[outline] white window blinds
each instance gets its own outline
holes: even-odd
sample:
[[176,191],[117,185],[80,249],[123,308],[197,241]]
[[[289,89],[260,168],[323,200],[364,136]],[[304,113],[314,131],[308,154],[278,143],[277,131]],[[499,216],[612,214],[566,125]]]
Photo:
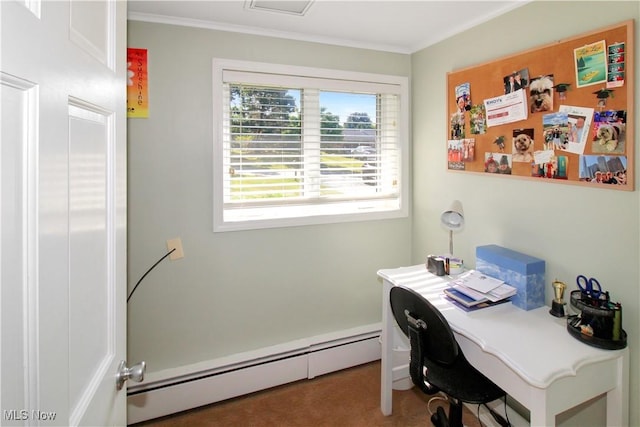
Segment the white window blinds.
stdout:
[[[401,201],[403,151],[402,142],[402,85],[359,80],[335,79],[305,75],[223,69],[218,74],[222,78],[219,91],[221,133],[213,156],[219,156],[213,185],[221,194],[214,194],[214,202],[221,202],[217,207],[217,231],[283,225],[271,222],[275,220],[362,214],[368,212],[385,212],[402,210]],[[287,221],[294,226],[300,221]]]

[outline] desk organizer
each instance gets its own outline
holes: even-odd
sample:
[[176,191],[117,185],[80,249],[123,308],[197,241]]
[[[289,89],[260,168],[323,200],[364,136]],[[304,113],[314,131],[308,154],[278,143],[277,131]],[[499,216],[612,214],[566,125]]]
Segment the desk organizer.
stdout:
[[476,270],[501,280],[517,289],[517,294],[512,297],[512,303],[518,307],[528,311],[545,305],[545,261],[519,252],[496,245],[486,245],[476,247]]
[[604,349],[621,349],[626,347],[627,343],[627,334],[622,328],[622,307],[619,303],[594,304],[593,300],[579,290],[573,290],[570,296],[570,302],[573,307],[582,313],[578,316],[569,316],[567,320],[567,330],[573,337],[589,345]]

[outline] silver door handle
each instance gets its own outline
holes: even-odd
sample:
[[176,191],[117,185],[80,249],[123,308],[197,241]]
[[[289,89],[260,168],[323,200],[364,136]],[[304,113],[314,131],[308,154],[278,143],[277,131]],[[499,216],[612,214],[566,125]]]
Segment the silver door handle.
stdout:
[[116,384],[117,390],[120,390],[128,379],[138,382],[142,382],[144,378],[144,374],[146,370],[146,363],[147,362],[143,361],[135,365],[130,368],[127,368],[126,361],[122,360],[119,365],[118,370],[116,376]]

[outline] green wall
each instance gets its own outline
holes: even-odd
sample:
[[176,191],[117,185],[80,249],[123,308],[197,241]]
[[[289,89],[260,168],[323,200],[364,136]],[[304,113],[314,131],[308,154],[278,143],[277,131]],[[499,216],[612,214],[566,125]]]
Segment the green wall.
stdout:
[[[598,279],[623,306],[623,325],[628,334],[631,353],[631,425],[640,425],[638,414],[640,380],[638,349],[640,300],[639,243],[639,193],[528,181],[497,176],[446,172],[447,109],[446,77],[447,72],[483,63],[508,55],[631,19],[635,19],[635,41],[639,40],[640,2],[563,2],[535,1],[515,10],[416,53],[412,56],[413,169],[414,197],[412,255],[414,263],[421,262],[426,254],[443,252],[448,247],[448,235],[439,225],[439,215],[453,199],[460,199],[464,205],[466,224],[464,230],[454,235],[455,254],[464,258],[468,265],[474,266],[476,245],[499,244],[546,260],[546,275],[549,283],[557,277],[575,290],[575,276],[581,273]],[[567,419],[567,425],[603,425],[603,402],[595,402],[596,410],[592,417]],[[637,82],[635,88],[635,116],[628,119],[639,123],[637,103],[640,98]],[[639,65],[636,47],[635,82],[640,81],[638,75]],[[547,305],[551,304],[552,293],[550,285],[546,293]],[[637,147],[634,162],[638,165]],[[637,167],[635,185],[638,188]]]
[[411,223],[409,218],[401,219],[222,233],[212,233],[212,58],[217,57],[409,76],[411,56],[160,24],[130,22],[128,47],[148,49],[150,114],[148,119],[129,119],[128,124],[128,241],[129,285],[130,289],[150,266],[166,252],[166,239],[182,238],[185,259],[173,261],[165,260],[144,279],[128,305],[128,360],[146,360],[150,373],[183,366],[322,334],[381,322],[381,286],[376,277],[377,269],[410,264]]

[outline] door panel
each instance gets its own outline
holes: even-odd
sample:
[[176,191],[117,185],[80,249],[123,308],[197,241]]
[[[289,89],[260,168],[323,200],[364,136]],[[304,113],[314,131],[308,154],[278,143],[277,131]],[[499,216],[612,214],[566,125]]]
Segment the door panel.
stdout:
[[[0,72],[1,109],[0,134],[0,193],[2,200],[0,215],[1,244],[0,251],[0,329],[0,360],[1,390],[0,407],[19,410],[28,407],[35,398],[35,389],[31,384],[37,371],[36,357],[37,323],[33,317],[36,291],[34,271],[35,221],[29,214],[33,209],[35,176],[32,172],[35,163],[34,134],[35,125],[34,106],[36,88],[28,82]],[[25,413],[11,412],[5,418],[4,425],[19,425]],[[22,365],[27,369],[14,369]]]
[[108,61],[110,52],[109,27],[109,19],[112,18],[115,11],[115,4],[102,1],[81,1],[70,3],[70,37],[81,49],[90,54],[98,61],[111,67],[113,66],[113,61]]
[[71,424],[76,424],[86,409],[85,404],[95,392],[115,356],[113,330],[108,326],[113,315],[114,287],[108,275],[107,254],[110,250],[107,226],[107,150],[109,130],[107,116],[86,105],[69,105],[69,254],[70,266],[69,295],[69,364],[73,369],[69,386]]

